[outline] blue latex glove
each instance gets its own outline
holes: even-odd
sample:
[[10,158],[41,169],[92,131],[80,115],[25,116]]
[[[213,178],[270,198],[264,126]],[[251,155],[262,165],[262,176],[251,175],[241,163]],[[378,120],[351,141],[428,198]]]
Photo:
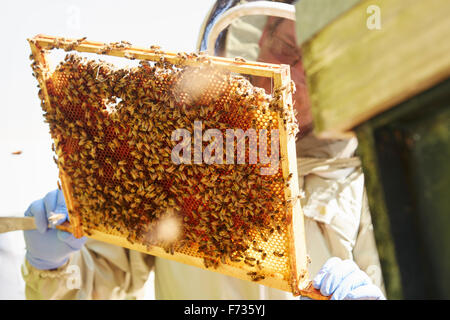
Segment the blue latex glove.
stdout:
[[33,202],[26,211],[24,215],[35,217],[37,230],[30,230],[24,231],[24,235],[26,246],[26,258],[33,267],[43,270],[55,269],[65,264],[72,253],[79,250],[86,241],[85,237],[78,239],[71,234],[54,228],[54,226],[48,227],[49,222],[48,218],[52,213],[61,213],[66,214],[64,218],[59,220],[56,224],[60,224],[68,219],[68,214],[63,194],[59,189],[49,193],[42,199]]
[[366,273],[361,270],[352,260],[342,260],[336,257],[332,257],[326,262],[313,280],[313,286],[317,289],[319,289],[322,295],[331,296],[331,300],[385,300],[385,297],[379,288],[373,284],[371,280]]

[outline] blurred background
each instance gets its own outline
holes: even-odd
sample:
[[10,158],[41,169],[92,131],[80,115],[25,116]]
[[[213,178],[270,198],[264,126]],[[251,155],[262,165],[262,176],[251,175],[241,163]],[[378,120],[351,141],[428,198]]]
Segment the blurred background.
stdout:
[[[157,44],[166,50],[192,52],[196,50],[196,44],[202,22],[215,1],[209,0],[183,1],[179,0],[149,1],[133,0],[129,1],[107,0],[91,1],[87,0],[69,1],[54,0],[26,1],[3,1],[0,13],[0,26],[3,42],[0,58],[0,68],[2,72],[0,78],[1,106],[2,114],[0,121],[0,216],[22,216],[31,202],[41,198],[49,191],[57,188],[58,170],[52,158],[51,141],[48,125],[44,123],[38,95],[37,80],[33,77],[29,59],[30,49],[26,39],[39,34],[78,38],[86,36],[93,41],[110,42],[125,40],[137,46],[146,47]],[[25,250],[22,231],[0,234],[0,299],[24,299],[24,285],[20,272],[20,265],[23,260]],[[147,290],[152,298],[153,290]]]

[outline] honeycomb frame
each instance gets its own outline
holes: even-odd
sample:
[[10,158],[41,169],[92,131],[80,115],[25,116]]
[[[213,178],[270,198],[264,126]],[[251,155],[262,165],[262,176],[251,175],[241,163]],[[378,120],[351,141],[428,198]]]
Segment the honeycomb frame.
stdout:
[[[264,278],[257,283],[285,291],[291,292],[295,295],[301,294],[310,287],[307,270],[308,260],[305,240],[303,214],[300,204],[300,195],[298,181],[295,139],[295,133],[291,132],[282,118],[278,117],[279,140],[282,174],[284,179],[290,183],[284,186],[284,196],[288,203],[286,207],[288,242],[288,269],[285,275],[278,273],[266,273]],[[38,35],[32,39],[28,39],[35,63],[39,64],[43,72],[36,75],[46,103],[50,105],[50,100],[46,81],[50,75],[47,61],[46,52],[54,48],[57,41],[59,48],[68,51],[73,51],[136,59],[155,62],[163,56],[170,63],[183,65],[198,66],[206,63],[200,60],[182,59],[176,53],[144,48],[130,47],[123,49],[112,49],[102,53],[105,43],[91,41],[59,38],[50,36]],[[150,248],[142,244],[129,242],[126,238],[92,229],[89,233],[84,232],[80,222],[80,216],[76,209],[72,196],[72,188],[70,179],[59,164],[60,178],[69,214],[71,231],[78,238],[85,236],[98,240],[168,259],[249,281],[248,269],[230,264],[222,263],[215,269],[206,268],[202,258],[196,257],[178,252],[170,253],[162,247],[153,246]],[[290,86],[290,66],[235,60],[218,57],[208,57],[208,63],[214,66],[230,72],[245,75],[272,78],[274,91],[279,93],[280,105],[288,106],[293,114]]]

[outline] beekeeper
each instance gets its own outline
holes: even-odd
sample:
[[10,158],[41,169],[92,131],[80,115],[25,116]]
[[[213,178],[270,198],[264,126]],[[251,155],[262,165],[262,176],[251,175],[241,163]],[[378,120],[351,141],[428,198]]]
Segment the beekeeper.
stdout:
[[[292,77],[298,86],[294,98],[299,116],[301,129],[297,145],[299,183],[305,197],[301,200],[305,218],[305,227],[307,250],[310,257],[309,273],[314,279],[314,285],[325,295],[332,295],[332,299],[384,299],[384,286],[364,184],[364,180],[359,159],[354,156],[357,145],[356,137],[348,137],[337,139],[319,139],[311,133],[312,118],[305,92],[304,77],[292,22],[281,20],[264,18],[264,20],[252,19],[238,19],[228,29],[223,54],[239,56],[261,61],[291,64]],[[21,272],[27,285],[25,291],[27,299],[121,299],[142,297],[145,283],[152,270],[155,276],[155,299],[295,299],[290,293],[161,258],[90,239],[77,239],[65,232],[48,227],[49,212],[68,214],[61,190],[55,190],[30,205],[24,215],[35,217],[38,230],[24,231],[27,253]]]

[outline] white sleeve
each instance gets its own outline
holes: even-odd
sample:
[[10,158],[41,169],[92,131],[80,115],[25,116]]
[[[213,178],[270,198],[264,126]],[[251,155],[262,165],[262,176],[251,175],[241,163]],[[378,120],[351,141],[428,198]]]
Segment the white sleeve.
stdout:
[[33,267],[25,260],[22,269],[22,275],[25,281],[25,294],[27,299],[136,299],[142,297],[144,285],[154,265],[154,257],[146,254],[90,239],[86,243],[81,250],[73,254],[67,264],[55,270],[40,270]]

